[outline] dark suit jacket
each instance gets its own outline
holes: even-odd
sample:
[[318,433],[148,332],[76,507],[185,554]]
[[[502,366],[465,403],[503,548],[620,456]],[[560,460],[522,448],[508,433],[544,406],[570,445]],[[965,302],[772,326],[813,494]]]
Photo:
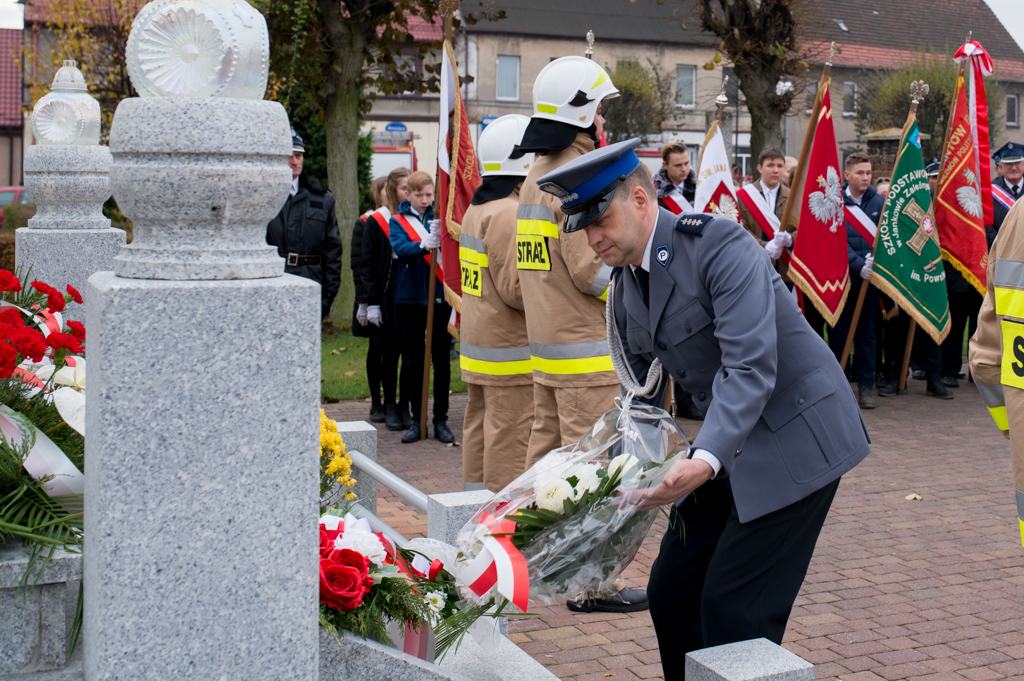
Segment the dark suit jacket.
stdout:
[[[986,236],[990,250],[999,230],[1009,211],[997,201],[993,200],[993,224],[990,226],[986,226]],[[1010,191],[1007,183],[1003,177],[998,177],[992,181],[992,184],[1001,186],[1005,190]],[[1024,197],[1018,197],[1019,201]]]
[[[715,455],[723,465],[720,475],[729,476],[740,522],[746,522],[794,503],[840,477],[868,455],[869,439],[860,410],[842,370],[825,342],[811,330],[763,249],[737,223],[722,217],[699,214],[675,216],[662,208],[655,231],[650,264],[650,310],[646,307],[631,268],[616,272],[613,302],[617,332],[635,376],[644,376],[656,356],[671,375],[694,395],[696,407],[707,416],[693,445]],[[691,223],[705,221],[702,233],[684,225],[688,218]]]

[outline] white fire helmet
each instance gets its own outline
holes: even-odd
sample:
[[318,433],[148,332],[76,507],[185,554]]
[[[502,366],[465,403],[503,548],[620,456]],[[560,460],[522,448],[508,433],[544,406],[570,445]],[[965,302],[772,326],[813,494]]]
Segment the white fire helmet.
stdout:
[[603,99],[618,96],[618,92],[605,70],[593,60],[578,56],[566,56],[552,61],[543,68],[535,81],[533,91],[534,117],[562,122],[581,128],[587,128],[593,124],[598,106]]
[[[511,114],[500,117],[488,125],[480,134],[478,142],[479,157],[483,167],[482,177],[495,176],[527,176],[534,159],[534,153],[523,154],[517,153],[516,147],[521,141],[524,133],[530,121],[529,117],[518,114]],[[515,154],[518,158],[509,158]]]

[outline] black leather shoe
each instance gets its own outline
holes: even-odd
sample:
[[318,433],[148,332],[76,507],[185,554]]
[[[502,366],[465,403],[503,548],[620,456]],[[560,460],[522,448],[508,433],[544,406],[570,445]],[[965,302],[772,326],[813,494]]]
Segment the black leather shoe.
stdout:
[[401,438],[401,443],[414,443],[420,441],[420,428],[419,424],[414,424]]
[[453,443],[455,439],[453,434],[445,422],[439,422],[434,424],[434,435],[436,439],[445,444]]
[[374,403],[371,407],[369,415],[369,421],[373,423],[386,423],[386,414],[383,405],[379,403]]
[[957,377],[942,377],[942,384],[949,388],[959,388],[960,386],[959,381]]
[[589,599],[577,601],[566,601],[568,609],[575,612],[587,613],[596,611],[621,613],[642,611],[650,608],[646,590],[626,588],[611,596],[603,599]]
[[878,386],[878,395],[881,397],[890,397],[898,395],[898,381],[891,381],[889,382],[883,383]]
[[926,395],[946,400],[953,399],[954,395],[944,386],[942,381],[938,379],[929,379],[927,383]]
[[396,432],[404,430],[408,427],[405,426],[399,413],[398,406],[393,404],[386,405],[386,415],[385,422],[387,430]]
[[406,404],[399,404],[399,412],[404,428],[408,429],[413,425],[414,421],[409,412],[409,406],[407,402]]
[[677,416],[690,420],[701,421],[705,418],[696,406],[692,397],[688,395],[683,401],[677,401]]

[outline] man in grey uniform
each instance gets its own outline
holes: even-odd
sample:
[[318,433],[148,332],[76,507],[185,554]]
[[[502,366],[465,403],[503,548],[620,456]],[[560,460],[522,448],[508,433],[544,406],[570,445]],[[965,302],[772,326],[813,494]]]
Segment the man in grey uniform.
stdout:
[[789,615],[841,476],[867,456],[870,442],[856,401],[829,347],[811,330],[763,249],[740,224],[721,216],[691,213],[677,216],[659,207],[650,174],[633,153],[636,138],[584,155],[540,179],[538,185],[563,200],[564,232],[586,229],[589,244],[607,264],[616,267],[612,302],[618,338],[611,340],[641,382],[655,360],[694,396],[705,417],[690,459],[676,463],[665,481],[646,501],[646,509],[673,503],[672,519],[651,574],[648,591],[666,679],[682,678],[687,651],[763,636],[781,644]]

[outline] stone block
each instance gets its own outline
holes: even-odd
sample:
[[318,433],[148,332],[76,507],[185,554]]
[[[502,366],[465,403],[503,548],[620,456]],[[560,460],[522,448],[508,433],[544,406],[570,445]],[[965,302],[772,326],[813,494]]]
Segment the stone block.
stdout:
[[451,650],[437,663],[440,668],[468,676],[476,681],[552,681],[558,678],[514,643],[503,636],[499,636],[486,648],[481,646],[471,635],[467,635],[460,644],[457,650]]
[[37,207],[37,214],[28,220],[29,229],[88,230],[110,229],[111,223],[102,213],[103,204],[111,195],[109,179],[112,157],[109,147],[85,145],[32,145],[27,151],[25,157],[25,187]]
[[493,497],[494,493],[488,490],[476,490],[472,491],[438,494],[430,495],[428,503],[428,525],[427,536],[455,546],[458,533],[480,507]]
[[685,662],[685,677],[691,681],[814,681],[814,666],[778,645],[763,638],[759,638],[698,650],[687,654]]
[[34,586],[24,590],[12,587],[0,589],[0,639],[3,643],[0,647],[0,676],[22,671],[34,671],[34,662],[39,644],[40,634],[40,589]]
[[[31,276],[52,286],[63,292],[68,284],[84,294],[88,278],[96,272],[112,270],[114,258],[126,243],[126,234],[124,230],[109,227],[109,219],[106,228],[92,229],[21,228],[16,231],[16,264],[26,270],[31,267]],[[84,321],[85,314],[82,306],[70,303],[63,313],[65,320]]]
[[0,676],[1,681],[85,681],[82,660],[77,660],[69,663],[66,668],[60,670]]
[[180,679],[315,680],[317,672],[317,545],[320,376],[320,288],[315,282],[294,276],[216,281],[167,281],[122,278],[105,271],[90,277],[86,298],[90,368],[86,434],[85,545],[84,666],[89,681]]
[[319,681],[349,681],[357,679],[376,680],[427,681],[472,681],[472,678],[454,671],[446,670],[386,645],[358,637],[348,632],[342,632],[340,641],[331,633],[321,628],[319,635]]
[[[377,463],[377,443],[378,431],[369,423],[362,420],[352,422],[338,422],[337,426],[347,450],[357,450],[373,461]],[[377,483],[368,473],[360,471],[358,467],[354,467],[353,474],[357,482],[356,486],[350,490],[356,494],[360,503],[364,508],[372,513],[376,514]]]

